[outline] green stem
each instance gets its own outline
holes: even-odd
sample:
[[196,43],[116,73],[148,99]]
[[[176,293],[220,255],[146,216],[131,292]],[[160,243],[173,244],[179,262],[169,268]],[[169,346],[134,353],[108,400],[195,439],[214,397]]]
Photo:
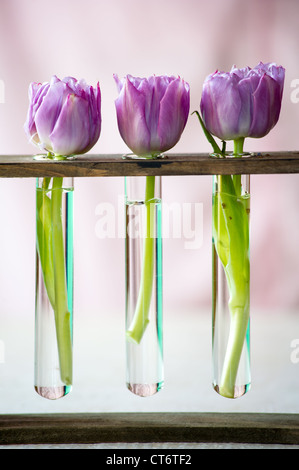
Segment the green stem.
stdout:
[[145,231],[143,255],[143,259],[141,279],[138,298],[133,320],[126,333],[127,339],[138,344],[139,344],[146,328],[149,322],[149,313],[152,294],[154,271],[154,245],[153,222],[153,212],[154,205],[153,201],[155,193],[155,176],[146,176],[145,203]]
[[220,155],[223,153],[220,148],[216,142],[214,138],[207,130],[204,124],[203,120],[198,111],[195,111],[190,114],[196,114],[199,120],[200,124],[207,139],[212,146],[215,153],[216,154]]
[[54,277],[55,303],[54,311],[55,315],[56,333],[58,346],[61,380],[67,385],[72,385],[72,337],[70,319],[71,315],[68,309],[65,261],[64,243],[63,230],[61,217],[62,205],[62,198],[63,190],[62,188],[63,178],[54,177],[53,180],[51,206],[52,230],[52,237]]
[[53,257],[52,242],[51,206],[51,200],[47,193],[47,189],[49,185],[48,179],[44,177],[42,188],[37,188],[36,195],[36,226],[37,248],[45,286],[49,300],[53,309],[55,304],[54,279]]
[[246,202],[224,193],[220,196],[223,214],[227,231],[227,238],[228,242],[226,263],[224,267],[230,296],[229,301],[229,306],[231,321],[228,344],[227,345],[221,380],[219,390],[220,394],[227,397],[233,398],[236,379],[249,319],[249,298],[250,276],[249,249],[249,235],[248,216],[246,210]]
[[243,153],[243,150],[245,138],[243,137],[240,138],[235,140],[234,141],[234,156],[241,157]]
[[[233,152],[234,157],[240,158],[242,156],[244,143],[244,138],[241,138],[234,141],[234,154]],[[237,195],[241,195],[241,175],[233,175],[233,181],[235,186],[235,190]]]
[[231,322],[227,347],[219,389],[219,393],[223,396],[229,398],[235,398],[235,384],[241,356],[246,336],[249,318],[249,306],[237,308],[231,310]]
[[[240,359],[244,344],[249,318],[249,279],[250,273],[249,250],[248,198],[242,196],[241,175],[223,175],[218,177],[218,188],[213,200],[213,238],[217,254],[224,269],[230,294],[229,305],[231,321],[229,336],[219,389],[220,394],[230,398],[234,398],[235,385]],[[215,154],[225,157],[225,141],[221,151],[214,138],[207,130],[199,113],[195,111],[207,140],[211,143]],[[234,156],[239,157],[243,154],[244,137],[234,141]]]
[[[235,384],[249,320],[249,295],[250,273],[249,250],[249,232],[247,199],[241,196],[241,175],[231,176],[219,176],[219,189],[214,210],[216,211],[218,219],[213,221],[218,223],[214,229],[214,237],[217,252],[225,272],[230,296],[229,303],[231,322],[229,336],[219,388],[219,394],[232,399],[235,394]],[[235,145],[235,152],[242,153],[243,149],[243,142],[237,141]]]

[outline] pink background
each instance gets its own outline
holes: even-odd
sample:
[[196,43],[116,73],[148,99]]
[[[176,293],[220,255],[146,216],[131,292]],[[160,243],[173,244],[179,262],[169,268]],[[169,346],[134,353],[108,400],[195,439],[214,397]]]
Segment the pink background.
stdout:
[[[298,19],[299,5],[297,0],[212,0],[208,2],[197,0],[84,0],[0,0],[0,79],[5,83],[5,103],[0,105],[0,154],[31,154],[37,151],[26,139],[23,128],[28,106],[27,92],[30,81],[48,81],[54,73],[61,78],[67,75],[84,78],[91,84],[100,83],[102,94],[102,134],[92,153],[119,153],[128,151],[118,133],[114,104],[116,89],[112,73],[145,76],[152,74],[173,74],[182,76],[191,86],[191,111],[198,109],[203,81],[206,76],[217,69],[230,70],[231,66],[254,66],[260,61],[273,61],[287,68],[281,117],[277,125],[263,140],[246,140],[246,151],[298,150],[299,105],[291,101],[292,81],[299,78],[298,48],[299,44]],[[297,175],[252,176],[251,258],[252,262],[252,308],[299,310],[299,256],[299,192]],[[111,203],[117,211],[119,198],[123,193],[123,178],[75,179],[75,302],[77,315],[104,315],[124,312],[124,240],[119,238],[99,240],[95,230],[98,219],[95,208],[102,203]],[[211,310],[211,177],[169,177],[163,179],[163,196],[166,203],[202,202],[204,219],[202,246],[196,250],[186,250],[183,239],[166,239],[164,245],[164,312],[193,310],[198,313]],[[0,235],[1,257],[0,284],[1,316],[23,312],[32,316],[34,310],[35,202],[34,179],[4,180],[0,181],[0,216],[2,221]],[[184,133],[174,152],[201,152],[210,151],[195,116],[190,116]]]

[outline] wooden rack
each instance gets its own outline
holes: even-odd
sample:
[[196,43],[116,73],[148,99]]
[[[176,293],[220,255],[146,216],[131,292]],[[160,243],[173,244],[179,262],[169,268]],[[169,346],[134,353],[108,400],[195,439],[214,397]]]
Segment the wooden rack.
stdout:
[[226,174],[266,174],[299,173],[299,152],[276,152],[257,154],[241,158],[222,158],[212,157],[207,154],[170,154],[162,158],[153,160],[147,159],[125,159],[120,155],[93,155],[79,156],[72,159],[63,161],[44,159],[36,159],[31,155],[22,155],[0,156],[0,177],[11,178],[36,177],[105,177],[155,175],[166,176],[174,176]]
[[[74,444],[142,442],[230,443],[299,445],[299,414],[227,413],[96,413],[98,414],[0,415],[0,445],[25,444]],[[220,158],[212,157],[207,154],[170,154],[161,159],[152,160],[140,159],[125,159],[120,155],[86,155],[64,161],[37,159],[30,155],[0,155],[0,177],[9,178],[50,177],[105,177],[155,175],[168,176],[230,174],[290,174],[299,173],[299,152],[282,151],[257,154],[241,158]]]

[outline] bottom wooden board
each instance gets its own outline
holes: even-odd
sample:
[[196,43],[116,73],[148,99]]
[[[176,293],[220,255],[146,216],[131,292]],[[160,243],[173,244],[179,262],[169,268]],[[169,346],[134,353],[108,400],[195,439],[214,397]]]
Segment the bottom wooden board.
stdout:
[[84,444],[107,443],[142,443],[163,442],[174,443],[178,442],[209,443],[239,443],[299,445],[299,415],[295,414],[213,413],[104,413],[102,414],[70,414],[0,415],[0,445],[53,444]]

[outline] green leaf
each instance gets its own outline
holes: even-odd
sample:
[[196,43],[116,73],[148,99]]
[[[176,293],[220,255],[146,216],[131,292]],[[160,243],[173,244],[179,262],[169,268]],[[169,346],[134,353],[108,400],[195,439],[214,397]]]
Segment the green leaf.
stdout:
[[205,126],[199,112],[197,110],[190,114],[196,114],[202,127],[202,128],[207,139],[211,144],[215,153],[221,155],[222,153],[221,149],[220,148],[213,137],[208,131]]

